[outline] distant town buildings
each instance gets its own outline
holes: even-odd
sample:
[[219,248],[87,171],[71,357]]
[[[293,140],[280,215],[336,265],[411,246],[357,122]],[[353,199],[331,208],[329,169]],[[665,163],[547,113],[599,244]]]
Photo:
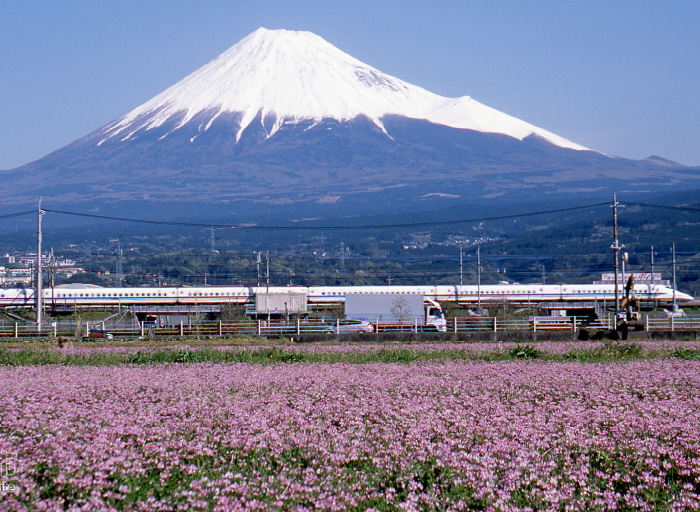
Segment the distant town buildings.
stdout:
[[[31,287],[35,286],[35,269],[37,257],[37,253],[32,252],[19,254],[6,254],[0,257],[0,287],[10,288],[15,287]],[[75,261],[64,258],[56,258],[42,252],[42,264],[43,274],[46,280],[46,284],[50,284],[52,279],[59,280],[63,280],[68,279],[77,273],[85,271],[76,265]]]

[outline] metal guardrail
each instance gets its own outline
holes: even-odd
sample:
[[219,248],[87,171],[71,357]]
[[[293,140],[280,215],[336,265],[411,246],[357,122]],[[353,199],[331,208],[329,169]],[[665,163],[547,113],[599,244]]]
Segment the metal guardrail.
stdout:
[[[269,322],[261,320],[233,322],[212,321],[162,326],[147,323],[127,322],[87,322],[79,326],[74,323],[62,321],[43,324],[40,330],[36,323],[0,322],[0,339],[12,339],[69,336],[87,336],[92,329],[112,334],[114,338],[147,338],[250,335],[255,336],[288,336],[319,333],[321,329],[335,323],[331,321],[309,321]],[[613,315],[607,315],[594,321],[581,317],[536,317],[507,319],[495,317],[463,317],[448,319],[446,332],[455,333],[484,332],[549,331],[611,330],[613,326]],[[646,331],[673,331],[700,330],[700,313],[677,317],[656,314],[644,316],[642,320]],[[413,324],[379,324],[378,332],[415,332],[434,330]]]

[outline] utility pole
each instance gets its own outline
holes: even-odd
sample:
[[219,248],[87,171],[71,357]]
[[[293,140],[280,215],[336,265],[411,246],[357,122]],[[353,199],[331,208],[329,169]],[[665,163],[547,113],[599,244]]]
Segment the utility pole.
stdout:
[[270,280],[270,276],[269,255],[269,251],[270,250],[266,251],[266,279],[267,293],[269,293]]
[[481,274],[480,251],[480,246],[477,246],[477,274],[478,280],[477,295],[477,299],[478,303],[477,312],[480,313],[481,311],[480,288],[481,284]]
[[546,282],[545,266],[544,264],[540,267],[542,267],[542,284],[544,285]]
[[41,256],[42,250],[42,218],[45,212],[41,207],[42,197],[39,198],[38,215],[38,225],[37,248],[37,270],[36,293],[36,316],[38,331],[41,331],[42,327],[43,301],[43,281]]
[[51,307],[52,312],[55,312],[55,260],[53,248],[51,248],[50,257],[50,272],[49,277],[50,281],[51,293],[52,302]]
[[622,247],[619,243],[618,236],[618,218],[617,209],[619,205],[616,198],[616,194],[614,192],[613,199],[613,233],[614,241],[611,247],[614,254],[614,268],[615,290],[615,326],[617,326],[617,319],[620,305],[619,294],[619,252]]
[[119,240],[118,244],[117,255],[116,269],[117,287],[122,287],[124,279],[123,268],[123,252],[121,248],[121,244]]
[[654,278],[654,248],[652,244],[650,253],[651,257],[651,280],[653,284]]
[[341,263],[341,271],[344,275],[345,271],[345,247],[344,242],[340,242]]
[[256,259],[257,279],[257,287],[260,287],[260,266],[262,261],[261,258],[261,253],[257,251],[256,255]]
[[672,249],[673,281],[673,311],[676,312],[678,308],[676,301],[676,262],[675,245],[675,241],[672,245]]
[[464,286],[463,285],[463,249],[461,244],[459,248],[460,260],[460,287]]

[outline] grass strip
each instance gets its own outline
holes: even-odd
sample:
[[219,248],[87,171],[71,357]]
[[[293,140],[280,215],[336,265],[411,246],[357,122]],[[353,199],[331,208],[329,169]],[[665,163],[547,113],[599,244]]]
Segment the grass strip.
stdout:
[[700,360],[700,349],[677,347],[673,349],[647,349],[634,343],[607,343],[600,347],[585,349],[575,349],[562,353],[549,353],[529,344],[519,344],[513,347],[479,351],[465,349],[415,349],[403,347],[389,347],[372,350],[354,350],[338,352],[298,349],[292,350],[275,347],[238,348],[234,349],[178,347],[137,350],[126,352],[110,351],[78,352],[48,348],[0,349],[0,364],[15,366],[54,365],[91,366],[109,366],[131,364],[243,363],[256,364],[319,363],[351,363],[358,364],[381,363],[410,363],[424,361],[457,360],[489,361],[530,360],[595,363],[634,360],[665,359]]

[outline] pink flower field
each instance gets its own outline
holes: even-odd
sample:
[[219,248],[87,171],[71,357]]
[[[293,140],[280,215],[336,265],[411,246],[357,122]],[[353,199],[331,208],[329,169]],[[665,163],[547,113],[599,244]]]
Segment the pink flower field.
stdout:
[[686,510],[700,508],[700,362],[669,359],[608,363],[528,361],[449,361],[402,364],[168,364],[101,366],[0,366],[0,404],[0,507],[6,510],[107,509],[164,510],[369,510],[485,510],[582,509]]

